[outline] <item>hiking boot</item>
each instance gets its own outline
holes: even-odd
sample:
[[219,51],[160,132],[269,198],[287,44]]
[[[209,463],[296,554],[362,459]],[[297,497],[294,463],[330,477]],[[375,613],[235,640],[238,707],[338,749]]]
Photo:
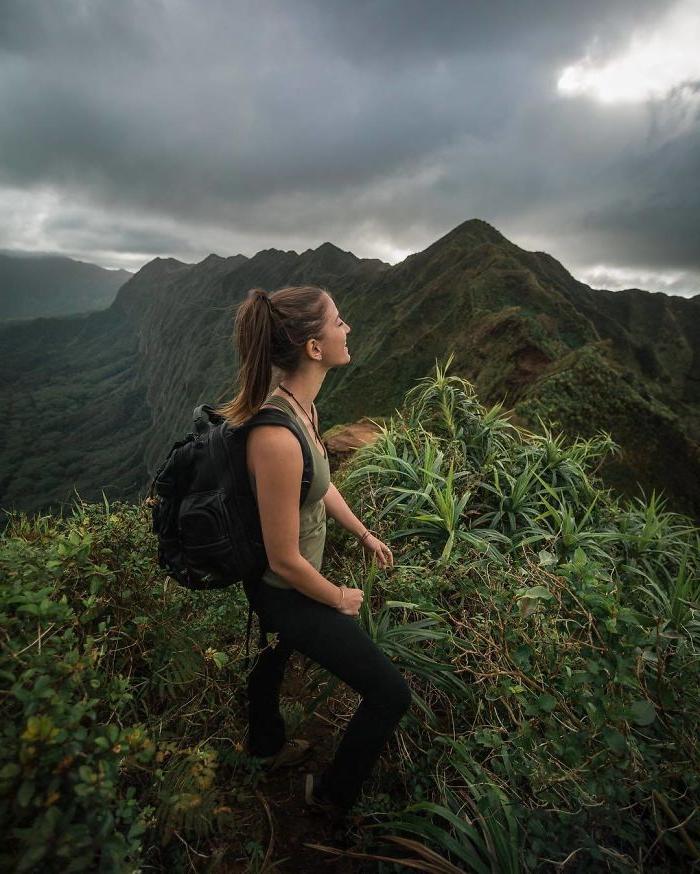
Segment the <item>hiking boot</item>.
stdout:
[[327,794],[324,788],[321,776],[310,773],[305,774],[305,789],[304,794],[305,802],[312,810],[329,814],[335,817],[341,817],[345,815],[345,811],[336,804]]
[[269,774],[280,768],[293,766],[305,760],[309,755],[311,748],[310,742],[299,738],[295,738],[286,741],[279,751],[274,755],[266,757],[260,757]]

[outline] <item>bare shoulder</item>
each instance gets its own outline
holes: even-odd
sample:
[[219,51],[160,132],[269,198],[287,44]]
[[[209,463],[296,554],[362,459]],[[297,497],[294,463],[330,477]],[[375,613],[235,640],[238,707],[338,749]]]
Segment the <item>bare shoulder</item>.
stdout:
[[260,447],[273,447],[276,449],[281,449],[286,446],[292,447],[300,445],[295,435],[287,427],[280,425],[270,425],[266,424],[257,426],[252,429],[248,437],[248,445],[254,445]]
[[247,440],[247,460],[249,472],[254,476],[261,466],[270,471],[294,471],[297,461],[301,467],[303,463],[299,442],[295,435],[286,427],[275,425],[259,425],[251,430]]

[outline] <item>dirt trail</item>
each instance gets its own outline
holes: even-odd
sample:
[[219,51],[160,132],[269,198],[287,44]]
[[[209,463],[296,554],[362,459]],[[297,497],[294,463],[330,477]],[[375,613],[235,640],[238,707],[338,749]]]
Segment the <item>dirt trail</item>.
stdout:
[[[363,818],[359,815],[351,816],[346,825],[340,827],[326,814],[309,809],[304,800],[304,774],[310,771],[319,774],[331,760],[343,728],[336,728],[337,719],[325,702],[298,729],[289,735],[310,741],[312,745],[309,757],[298,765],[279,769],[263,778],[258,787],[258,800],[266,809],[268,820],[266,840],[269,844],[272,830],[272,849],[268,856],[269,866],[264,870],[281,874],[313,874],[319,872],[338,874],[355,874],[360,871],[367,872],[374,870],[372,864],[348,857],[339,857],[305,845],[316,844],[342,849],[360,850],[359,844]],[[309,701],[315,692],[307,689],[309,663],[303,656],[295,652],[289,660],[281,693],[281,701]]]

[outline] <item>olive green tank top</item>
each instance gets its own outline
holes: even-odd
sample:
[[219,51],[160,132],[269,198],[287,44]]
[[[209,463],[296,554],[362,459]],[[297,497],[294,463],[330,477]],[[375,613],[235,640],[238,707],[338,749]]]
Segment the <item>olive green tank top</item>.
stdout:
[[[330,485],[330,471],[329,462],[317,445],[315,440],[307,439],[308,432],[300,416],[290,401],[278,395],[271,395],[263,403],[271,405],[296,418],[311,453],[313,464],[313,472],[311,485],[303,503],[300,507],[299,549],[302,556],[308,560],[316,570],[320,572],[326,536],[326,515],[325,506],[322,499]],[[288,589],[294,588],[271,570],[268,565],[261,579],[272,587]],[[254,475],[250,474],[251,487],[256,495]]]

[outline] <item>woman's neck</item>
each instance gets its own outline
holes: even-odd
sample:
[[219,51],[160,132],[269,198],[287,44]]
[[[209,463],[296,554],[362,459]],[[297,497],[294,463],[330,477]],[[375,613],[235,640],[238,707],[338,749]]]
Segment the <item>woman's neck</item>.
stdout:
[[278,386],[273,393],[279,394],[289,399],[291,394],[307,413],[311,412],[313,403],[320,389],[325,373],[319,379],[307,378],[303,380],[295,380],[291,377],[283,377]]

